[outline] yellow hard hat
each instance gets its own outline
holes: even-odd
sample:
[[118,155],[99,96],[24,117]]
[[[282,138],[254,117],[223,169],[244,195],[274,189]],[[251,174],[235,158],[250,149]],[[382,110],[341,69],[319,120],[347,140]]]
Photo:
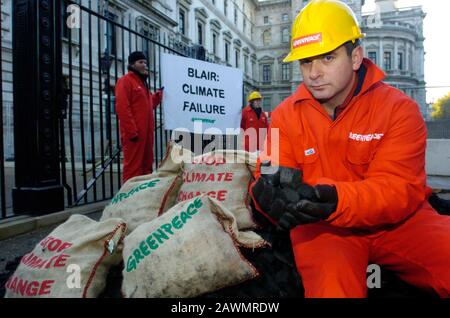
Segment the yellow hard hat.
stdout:
[[258,91],[254,91],[250,93],[248,97],[248,102],[249,102],[253,101],[251,100],[262,99],[262,98],[261,94]]
[[340,1],[334,0],[311,0],[301,11],[296,18],[292,27],[291,50],[283,62],[290,62],[324,54],[332,51],[349,41],[355,41],[366,36],[361,31],[354,13],[349,6]]

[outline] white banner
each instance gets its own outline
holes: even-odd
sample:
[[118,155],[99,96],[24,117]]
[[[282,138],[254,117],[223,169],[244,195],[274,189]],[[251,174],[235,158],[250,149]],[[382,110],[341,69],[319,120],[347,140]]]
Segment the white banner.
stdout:
[[243,75],[241,70],[198,60],[162,53],[161,60],[162,86],[164,86],[163,111],[165,129],[191,132],[195,133],[231,135],[239,133],[242,103]]

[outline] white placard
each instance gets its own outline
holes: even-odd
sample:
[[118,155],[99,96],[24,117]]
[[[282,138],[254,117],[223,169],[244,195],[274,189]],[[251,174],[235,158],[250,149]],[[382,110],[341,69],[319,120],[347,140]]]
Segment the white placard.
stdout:
[[242,104],[243,75],[241,70],[216,64],[169,54],[163,53],[161,59],[162,86],[164,86],[163,111],[165,129],[197,133],[231,135],[239,134]]

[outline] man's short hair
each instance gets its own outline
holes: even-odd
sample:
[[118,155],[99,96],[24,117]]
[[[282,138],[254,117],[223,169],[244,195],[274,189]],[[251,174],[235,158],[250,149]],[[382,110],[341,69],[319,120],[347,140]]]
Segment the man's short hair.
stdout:
[[349,41],[343,44],[344,47],[346,48],[347,54],[350,58],[352,55],[352,53],[354,49],[361,45],[361,43],[360,39],[356,39],[354,43],[351,41]]

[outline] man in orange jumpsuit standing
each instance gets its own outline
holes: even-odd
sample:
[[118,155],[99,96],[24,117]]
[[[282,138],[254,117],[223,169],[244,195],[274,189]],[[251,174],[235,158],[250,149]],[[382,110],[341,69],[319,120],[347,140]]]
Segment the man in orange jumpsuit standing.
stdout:
[[128,73],[118,80],[116,87],[116,110],[119,121],[121,141],[124,155],[123,172],[123,182],[135,176],[150,174],[152,171],[153,160],[154,130],[154,110],[160,103],[162,99],[162,89],[158,90],[155,94],[151,93],[147,82],[148,74],[147,61],[146,56],[141,52],[137,51],[130,54],[128,58]]
[[248,101],[249,104],[242,110],[241,128],[244,132],[244,150],[251,152],[260,151],[263,147],[264,138],[265,139],[268,126],[268,121],[267,117],[265,113],[262,109],[262,96],[258,91],[254,91],[249,94]]
[[434,292],[442,297],[450,297],[450,217],[438,215],[428,202],[430,191],[426,184],[425,162],[426,126],[416,103],[400,91],[382,82],[385,75],[377,66],[363,56],[363,50],[359,43],[363,37],[353,12],[347,5],[335,0],[312,0],[300,13],[293,24],[291,50],[285,61],[299,60],[304,81],[295,93],[282,103],[272,112],[271,123],[264,151],[261,155],[257,181],[250,188],[256,208],[278,226],[289,230],[297,267],[302,279],[307,297],[367,297],[366,269],[370,262],[396,272],[401,279],[417,287]]

